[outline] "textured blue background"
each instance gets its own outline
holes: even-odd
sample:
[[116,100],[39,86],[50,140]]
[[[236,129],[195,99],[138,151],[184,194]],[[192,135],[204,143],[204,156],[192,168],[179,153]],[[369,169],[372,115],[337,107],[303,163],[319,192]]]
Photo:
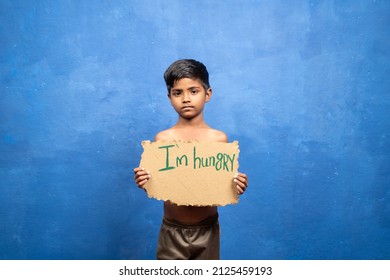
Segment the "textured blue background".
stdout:
[[139,162],[142,140],[153,139],[155,133],[175,124],[176,116],[167,99],[162,73],[171,62],[180,58],[195,58],[205,63],[209,70],[214,95],[205,112],[209,125],[226,132],[231,140],[239,140],[241,149],[240,170],[250,177],[250,186],[238,205],[220,208],[222,232],[221,255],[223,259],[390,259],[390,63],[390,1],[177,1],[173,0],[155,1],[40,1],[0,0],[0,187],[0,259],[153,259],[162,211],[162,202],[150,199],[134,185],[132,170]]

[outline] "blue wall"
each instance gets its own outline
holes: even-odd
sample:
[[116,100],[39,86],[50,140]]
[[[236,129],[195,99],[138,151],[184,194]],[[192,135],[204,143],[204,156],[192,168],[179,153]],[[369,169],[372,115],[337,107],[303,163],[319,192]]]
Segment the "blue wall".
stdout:
[[223,259],[390,259],[390,253],[390,62],[390,1],[302,1],[166,1],[41,1],[1,0],[0,5],[0,187],[0,259],[153,259],[162,211],[162,202],[150,199],[134,185],[132,170],[139,162],[142,140],[153,139],[155,133],[174,124],[177,116],[167,101],[162,73],[170,63],[179,58],[194,58],[204,62],[209,69],[214,95],[205,112],[209,124],[226,132],[230,139],[240,141],[240,170],[250,176],[250,186],[238,205],[220,208],[222,232],[221,253]]

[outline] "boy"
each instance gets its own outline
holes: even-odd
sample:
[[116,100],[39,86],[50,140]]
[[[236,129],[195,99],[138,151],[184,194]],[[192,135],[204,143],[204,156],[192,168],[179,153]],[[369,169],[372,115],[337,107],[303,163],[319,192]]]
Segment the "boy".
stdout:
[[[210,100],[212,93],[209,83],[209,75],[205,66],[200,62],[190,59],[173,62],[164,73],[164,78],[168,92],[168,97],[173,107],[178,114],[178,122],[172,127],[157,134],[154,141],[169,140],[181,140],[188,141],[192,140],[218,142],[228,142],[228,138],[224,132],[213,129],[206,124],[203,117],[204,105]],[[220,245],[218,214],[217,207],[213,206],[200,207],[190,206],[179,206],[165,200],[163,221],[160,230],[157,252],[157,259],[219,259]],[[134,180],[141,189],[151,175],[144,168],[139,167],[134,169]],[[247,175],[238,172],[232,179],[236,182],[238,194],[243,194],[247,187]]]

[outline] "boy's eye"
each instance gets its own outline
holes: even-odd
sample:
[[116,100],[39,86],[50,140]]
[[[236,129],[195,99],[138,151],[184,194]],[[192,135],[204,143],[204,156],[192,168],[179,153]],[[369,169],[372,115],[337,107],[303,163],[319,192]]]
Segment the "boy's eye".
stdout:
[[177,91],[173,92],[172,91],[172,95],[176,97],[180,96],[181,94],[181,92]]
[[199,92],[196,90],[192,90],[191,93],[193,95],[195,95]]

